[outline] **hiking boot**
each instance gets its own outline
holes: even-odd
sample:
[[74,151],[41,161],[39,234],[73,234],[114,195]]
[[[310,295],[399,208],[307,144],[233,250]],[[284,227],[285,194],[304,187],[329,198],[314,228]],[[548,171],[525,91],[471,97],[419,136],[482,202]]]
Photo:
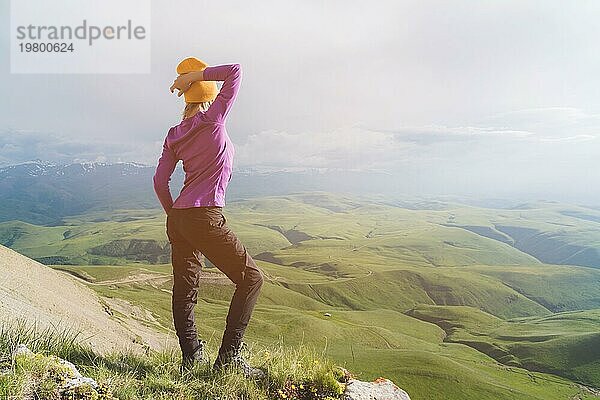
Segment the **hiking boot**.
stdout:
[[243,373],[246,378],[250,378],[261,379],[266,377],[265,372],[261,369],[252,367],[244,358],[241,353],[242,353],[243,348],[248,348],[244,342],[240,342],[237,346],[232,346],[226,350],[220,349],[217,357],[213,365],[213,371],[217,372],[228,368],[232,368]]
[[180,369],[182,373],[193,368],[196,365],[202,365],[209,364],[209,360],[204,354],[204,349],[205,341],[200,340],[198,345],[194,351],[190,354],[182,354],[182,363]]

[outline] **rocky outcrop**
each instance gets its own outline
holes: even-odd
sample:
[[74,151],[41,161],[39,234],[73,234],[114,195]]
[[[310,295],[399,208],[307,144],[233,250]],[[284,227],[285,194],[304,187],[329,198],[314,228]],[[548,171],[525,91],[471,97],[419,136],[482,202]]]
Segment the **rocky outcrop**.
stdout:
[[[75,365],[70,362],[55,356],[46,356],[32,352],[25,344],[19,344],[13,353],[13,363],[19,364],[20,360],[27,359],[34,360],[45,365],[52,370],[51,379],[54,387],[52,391],[56,395],[66,398],[97,399],[101,395],[105,395],[101,398],[108,399],[112,399],[111,395],[93,379],[88,377],[84,377],[78,370]],[[39,398],[36,395],[32,398]]]
[[366,382],[354,379],[350,379],[346,386],[343,396],[344,400],[410,400],[409,395],[389,380],[384,378],[379,378],[372,382]]
[[[12,353],[11,366],[15,367],[36,370],[36,378],[23,394],[23,398],[30,398],[28,391],[36,392],[36,386],[44,387],[45,396],[32,398],[57,398],[117,400],[112,395],[109,387],[104,384],[100,384],[92,378],[83,376],[73,363],[53,355],[46,355],[32,352],[25,344],[19,344]],[[344,400],[410,400],[409,395],[389,380],[381,377],[371,382],[362,381],[354,378],[348,371],[337,366],[334,370],[339,386],[339,394],[327,398],[334,398]],[[280,398],[295,398],[295,396],[286,396],[283,390],[279,390]],[[312,395],[307,398],[323,398],[318,394]],[[0,376],[8,372],[0,369]],[[291,389],[298,389],[292,384]],[[302,389],[301,383],[298,388]]]

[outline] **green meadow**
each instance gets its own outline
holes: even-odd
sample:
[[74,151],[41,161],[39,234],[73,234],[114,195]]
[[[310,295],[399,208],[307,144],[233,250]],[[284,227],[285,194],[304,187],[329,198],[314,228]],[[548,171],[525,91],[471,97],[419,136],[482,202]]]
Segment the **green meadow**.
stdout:
[[[592,399],[600,385],[600,227],[594,219],[600,212],[557,203],[526,204],[514,209],[489,209],[448,202],[397,204],[391,201],[360,199],[319,192],[248,199],[228,203],[224,210],[228,225],[242,240],[267,278],[246,338],[257,347],[283,343],[291,348],[310,347],[364,379],[391,378],[414,399]],[[161,330],[172,333],[170,301],[171,270],[164,214],[159,210],[123,210],[112,212],[99,211],[64,218],[59,226],[39,226],[16,221],[0,222],[0,243],[77,277],[106,298],[122,299],[149,311]],[[197,312],[198,330],[213,350],[218,346],[233,285],[206,259]]]

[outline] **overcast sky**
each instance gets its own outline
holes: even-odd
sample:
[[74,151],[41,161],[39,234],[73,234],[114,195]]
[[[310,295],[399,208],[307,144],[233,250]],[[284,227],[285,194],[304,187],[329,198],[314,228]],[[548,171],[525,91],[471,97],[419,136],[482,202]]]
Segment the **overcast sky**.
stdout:
[[[152,74],[131,75],[10,75],[8,28],[0,31],[0,135],[0,165],[37,158],[58,161],[136,161],[155,166],[167,129],[178,122],[182,99],[168,92],[178,61],[191,54],[212,64],[241,63],[244,73],[240,94],[229,119],[228,130],[236,149],[235,167],[259,166],[282,167],[324,167],[376,169],[390,172],[395,180],[416,179],[441,192],[472,193],[494,196],[521,195],[600,204],[600,50],[600,1],[372,1],[152,1]],[[0,0],[3,27],[9,24],[8,0]]]

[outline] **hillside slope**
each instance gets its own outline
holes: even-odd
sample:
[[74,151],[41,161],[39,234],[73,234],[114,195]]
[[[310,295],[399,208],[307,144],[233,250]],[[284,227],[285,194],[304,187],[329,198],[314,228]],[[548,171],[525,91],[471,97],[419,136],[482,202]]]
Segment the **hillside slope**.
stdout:
[[559,313],[547,316],[522,318],[505,321],[479,310],[469,307],[420,305],[406,313],[418,319],[436,324],[446,332],[445,341],[467,345],[484,353],[506,365],[523,367],[529,370],[555,374],[579,382],[596,387],[600,387],[600,333],[597,328],[600,324],[600,310],[590,310]]
[[153,347],[158,347],[161,341],[160,334],[144,328],[136,321],[124,315],[120,316],[92,290],[68,276],[41,264],[5,247],[0,245],[0,320],[6,321],[18,318],[30,323],[37,323],[39,327],[54,327],[58,330],[73,329],[81,331],[80,338],[100,351],[122,349],[143,350],[142,341]]

